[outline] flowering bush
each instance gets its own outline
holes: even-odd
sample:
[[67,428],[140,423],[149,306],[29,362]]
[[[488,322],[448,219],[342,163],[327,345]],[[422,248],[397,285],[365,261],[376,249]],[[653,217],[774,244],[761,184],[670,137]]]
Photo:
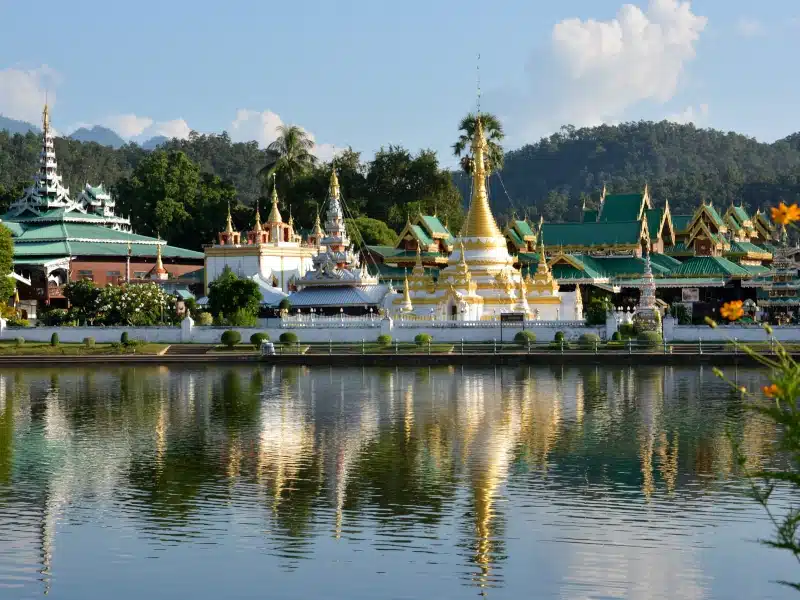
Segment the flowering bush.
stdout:
[[101,289],[96,302],[96,317],[106,324],[121,324],[135,326],[147,326],[159,323],[174,323],[177,319],[175,308],[176,300],[155,283],[146,283],[142,284],[125,284],[118,286],[107,286]]

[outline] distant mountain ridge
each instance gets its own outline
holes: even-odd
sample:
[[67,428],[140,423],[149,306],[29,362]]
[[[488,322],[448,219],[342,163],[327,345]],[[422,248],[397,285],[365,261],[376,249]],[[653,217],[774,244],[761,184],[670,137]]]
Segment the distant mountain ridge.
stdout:
[[90,128],[82,127],[71,133],[68,137],[74,140],[84,142],[94,142],[105,146],[109,146],[116,149],[124,145],[126,141],[114,131],[105,127],[96,125]]
[[24,134],[30,131],[35,133],[39,133],[40,129],[28,122],[14,119],[0,115],[0,130],[6,130],[13,134],[17,133]]

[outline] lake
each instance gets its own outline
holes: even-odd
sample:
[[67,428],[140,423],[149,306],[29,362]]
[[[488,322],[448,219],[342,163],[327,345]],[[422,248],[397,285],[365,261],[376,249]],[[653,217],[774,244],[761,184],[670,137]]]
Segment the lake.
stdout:
[[[775,465],[776,427],[746,408],[741,397],[706,368],[551,367],[402,369],[237,367],[120,367],[4,370],[0,371],[0,598],[108,599],[163,598],[377,599],[522,598],[747,599],[796,597],[773,581],[800,578],[800,567],[784,552],[765,548],[756,541],[771,534],[770,524],[735,467],[733,443],[741,444],[749,468]],[[757,391],[764,382],[763,370],[730,370],[738,384]],[[775,496],[779,507],[789,502],[786,493]]]

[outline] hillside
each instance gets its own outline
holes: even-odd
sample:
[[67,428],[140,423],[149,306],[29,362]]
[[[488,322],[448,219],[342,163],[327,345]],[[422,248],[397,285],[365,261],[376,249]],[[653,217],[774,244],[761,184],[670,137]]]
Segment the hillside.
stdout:
[[796,134],[772,144],[763,143],[743,135],[663,121],[626,123],[619,125],[576,129],[568,126],[550,137],[508,153],[501,177],[511,201],[506,196],[496,176],[492,183],[493,205],[499,213],[517,212],[542,213],[550,219],[577,218],[580,204],[585,197],[590,205],[605,183],[612,192],[639,190],[648,184],[654,198],[660,202],[668,199],[674,213],[689,212],[703,199],[721,205],[742,201],[753,209],[779,200],[800,200],[800,136]]
[[[581,201],[595,202],[604,182],[612,192],[640,190],[647,182],[657,203],[668,199],[675,213],[689,212],[703,199],[722,205],[743,201],[752,209],[779,201],[800,201],[800,134],[793,134],[770,145],[736,133],[729,133],[666,122],[630,122],[622,125],[575,129],[567,126],[554,135],[508,153],[504,170],[491,179],[492,206],[501,219],[513,213],[544,216],[549,220],[578,219]],[[262,192],[262,181],[256,176],[266,157],[256,142],[234,143],[226,133],[209,135],[193,133],[188,140],[158,140],[162,149],[184,151],[201,169],[235,185],[240,202],[251,207]],[[95,143],[59,138],[55,142],[60,170],[73,192],[88,182],[113,185],[129,174],[148,152],[136,144],[125,144],[116,149]],[[0,205],[16,194],[36,170],[40,140],[34,133],[12,134],[0,130]],[[469,181],[459,172],[453,176],[466,199],[469,194]]]
[[36,132],[40,131],[37,127],[28,122],[10,118],[0,115],[0,130],[5,130],[13,134],[16,133],[24,134],[30,131]]
[[126,143],[117,133],[110,129],[105,127],[95,125],[90,128],[82,127],[78,129],[69,135],[71,139],[82,142],[94,142],[104,146],[108,146],[117,149]]

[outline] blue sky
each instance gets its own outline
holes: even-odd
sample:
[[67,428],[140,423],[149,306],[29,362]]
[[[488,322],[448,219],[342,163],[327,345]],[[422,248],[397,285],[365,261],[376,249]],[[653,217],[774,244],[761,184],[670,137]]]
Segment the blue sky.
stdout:
[[768,142],[800,129],[796,115],[800,88],[793,66],[800,49],[800,4],[789,0],[767,0],[757,3],[740,0],[637,0],[627,8],[620,0],[513,0],[483,1],[404,0],[279,1],[141,0],[135,4],[94,0],[0,1],[0,114],[37,121],[46,88],[50,92],[56,128],[66,133],[82,124],[107,124],[129,139],[144,139],[158,133],[185,135],[190,128],[203,132],[229,131],[234,139],[271,141],[276,123],[298,123],[313,134],[325,158],[337,147],[351,145],[368,156],[382,145],[401,144],[413,150],[425,147],[437,150],[446,165],[459,118],[476,104],[476,55],[481,53],[482,107],[503,117],[511,148],[540,138],[567,122],[582,125],[628,120],[670,118],[745,133]]

